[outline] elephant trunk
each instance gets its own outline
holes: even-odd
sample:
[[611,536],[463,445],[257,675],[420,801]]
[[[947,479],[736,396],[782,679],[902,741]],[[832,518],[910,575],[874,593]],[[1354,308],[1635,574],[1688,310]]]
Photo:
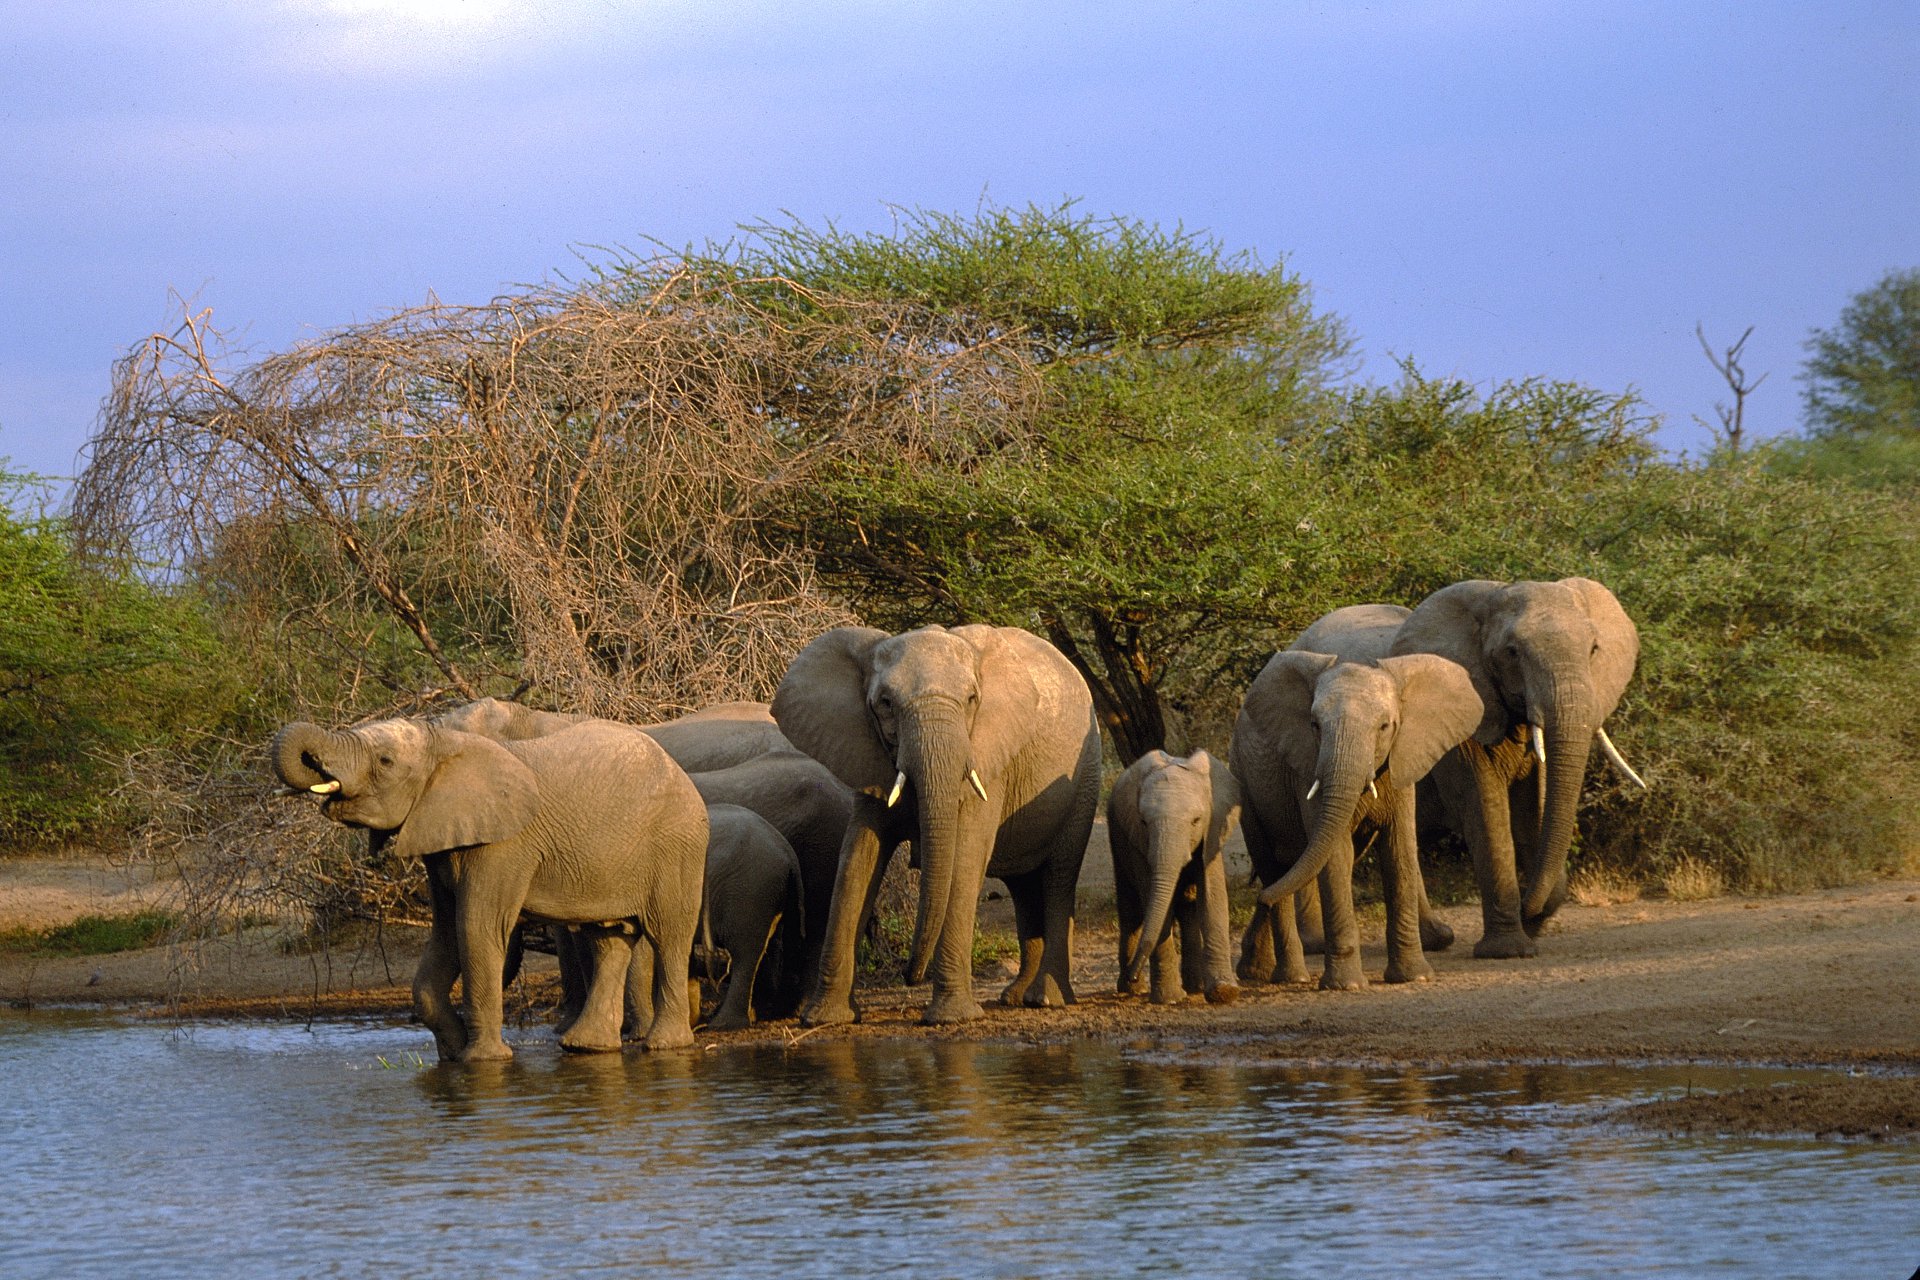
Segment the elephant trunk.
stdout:
[[1148,907],[1135,949],[1130,959],[1125,979],[1130,987],[1167,930],[1172,906],[1181,874],[1194,853],[1181,834],[1169,832],[1156,825],[1149,833],[1147,861],[1153,873]]
[[270,755],[275,772],[287,786],[300,790],[309,790],[333,781],[346,785],[357,776],[358,758],[362,753],[357,743],[350,735],[328,731],[308,722],[295,722],[284,727],[276,736],[270,748]]
[[1542,727],[1545,751],[1546,786],[1536,849],[1538,854],[1522,903],[1522,922],[1528,934],[1535,935],[1563,900],[1567,860],[1575,828],[1579,798],[1594,734],[1594,721],[1587,709],[1590,698],[1578,697],[1558,700],[1559,712],[1547,718]]
[[910,781],[917,810],[920,871],[918,915],[906,976],[908,984],[924,983],[936,947],[940,942],[953,894],[967,891],[953,882],[962,870],[958,841],[960,809],[971,794],[967,781],[972,746],[960,709],[917,707],[901,716],[897,765]]
[[1373,781],[1373,758],[1366,744],[1358,739],[1346,741],[1330,736],[1320,755],[1318,774],[1321,785],[1317,793],[1319,806],[1305,851],[1280,878],[1263,890],[1260,900],[1271,907],[1306,887],[1323,870],[1342,847],[1351,848],[1352,835],[1359,822],[1361,798]]

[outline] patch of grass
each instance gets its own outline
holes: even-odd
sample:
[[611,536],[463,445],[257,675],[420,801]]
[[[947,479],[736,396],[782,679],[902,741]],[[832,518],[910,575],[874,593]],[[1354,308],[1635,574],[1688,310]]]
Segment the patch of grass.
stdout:
[[1570,884],[1570,896],[1577,905],[1592,907],[1623,904],[1638,901],[1644,889],[1640,882],[1628,873],[1612,865],[1590,865],[1581,867],[1572,874]]
[[1716,897],[1726,893],[1728,886],[1727,878],[1721,870],[1712,864],[1688,855],[1683,855],[1675,860],[1662,874],[1661,884],[1666,896],[1674,901],[1695,901]]
[[0,950],[19,953],[59,956],[101,955],[140,949],[156,945],[180,927],[182,919],[173,913],[160,910],[145,910],[130,915],[116,916],[86,915],[68,924],[50,929],[13,929],[0,934]]

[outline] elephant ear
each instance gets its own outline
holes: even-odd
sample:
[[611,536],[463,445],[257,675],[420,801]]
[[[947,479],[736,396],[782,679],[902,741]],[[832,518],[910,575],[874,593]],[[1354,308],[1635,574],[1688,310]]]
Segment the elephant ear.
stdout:
[[972,765],[985,779],[1003,775],[1014,757],[1034,738],[1038,710],[1051,702],[1043,695],[1034,671],[1041,656],[1036,646],[1043,646],[1063,667],[1066,661],[1046,642],[1021,629],[970,623],[949,629],[949,633],[965,641],[975,652],[979,703],[971,729]]
[[872,647],[888,635],[875,628],[849,626],[831,630],[814,639],[796,656],[779,685],[771,705],[772,714],[782,734],[854,790],[876,792],[890,785],[897,771],[892,757],[877,737],[866,700]]
[[1319,677],[1338,662],[1334,655],[1292,649],[1276,652],[1250,686],[1243,705],[1243,714],[1252,722],[1286,768],[1302,779],[1313,776],[1318,766],[1318,742],[1311,728],[1311,709]]
[[[1212,809],[1204,848],[1207,859],[1218,856],[1240,815],[1241,807],[1241,793],[1237,782],[1229,768],[1212,766],[1208,771],[1212,794]],[[1195,759],[1210,759],[1204,749],[1194,753]]]
[[487,737],[453,730],[434,730],[438,760],[421,793],[393,837],[390,848],[397,857],[421,857],[444,850],[499,842],[519,832],[535,817],[539,802],[539,787],[533,771],[507,748]]
[[1596,580],[1575,577],[1560,580],[1559,584],[1571,590],[1580,601],[1597,632],[1598,648],[1593,656],[1591,669],[1597,715],[1602,721],[1616,707],[1635,670],[1639,648],[1637,628],[1611,591]]
[[1484,706],[1466,670],[1454,661],[1433,654],[1419,653],[1381,659],[1378,666],[1396,680],[1400,702],[1400,726],[1386,764],[1395,787],[1411,786],[1424,777],[1450,749],[1472,736],[1483,720]]
[[1483,653],[1483,634],[1486,612],[1506,583],[1489,580],[1467,580],[1439,589],[1422,601],[1400,626],[1391,646],[1392,655],[1431,654],[1450,660],[1465,669],[1481,702],[1483,715],[1471,735],[1489,747],[1500,740],[1508,730],[1504,704]]

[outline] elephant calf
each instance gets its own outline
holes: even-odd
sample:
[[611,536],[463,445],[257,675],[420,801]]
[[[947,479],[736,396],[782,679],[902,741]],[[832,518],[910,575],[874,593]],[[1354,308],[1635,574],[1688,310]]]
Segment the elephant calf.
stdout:
[[[534,740],[506,742],[436,724],[395,718],[333,733],[303,722],[284,727],[272,745],[273,766],[286,785],[322,797],[322,811],[330,820],[365,829],[396,856],[423,858],[431,893],[432,931],[414,981],[414,1010],[433,1033],[442,1059],[468,1061],[512,1056],[500,1033],[504,957],[520,915],[577,927],[593,952],[595,981],[562,1044],[579,1051],[618,1050],[626,970],[637,946],[650,951],[654,1014],[644,1040],[653,1049],[691,1045],[685,975],[700,909],[708,831],[707,811],[692,783],[655,742],[640,731],[604,722],[586,722]],[[451,1006],[454,979],[464,979],[465,1018]]]
[[[1184,759],[1153,750],[1132,763],[1114,783],[1107,808],[1120,930],[1120,992],[1146,991],[1141,968],[1151,959],[1151,999],[1156,1003],[1175,1003],[1188,994],[1203,994],[1211,1003],[1230,1003],[1240,994],[1229,961],[1228,897],[1222,848],[1240,810],[1239,789],[1227,768],[1219,767],[1203,749]],[[1172,968],[1173,926],[1177,916],[1180,936],[1178,981]]]

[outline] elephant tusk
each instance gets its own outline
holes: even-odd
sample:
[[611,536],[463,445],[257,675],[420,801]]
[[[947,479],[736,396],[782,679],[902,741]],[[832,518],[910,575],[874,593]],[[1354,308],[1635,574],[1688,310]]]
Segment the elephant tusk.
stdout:
[[1377,787],[1374,778],[1369,778],[1368,788],[1370,796],[1377,797],[1378,793]]
[[889,809],[895,806],[901,794],[906,781],[905,771],[899,771],[892,787],[887,797],[886,804]]
[[1309,790],[1306,794],[1306,798],[1309,802],[1314,798],[1320,788],[1320,781],[1316,778],[1311,785]]
[[325,795],[338,791],[342,784],[337,780],[328,780],[328,781],[310,786],[308,790],[315,794]]
[[1629,780],[1644,790],[1650,790],[1647,783],[1628,765],[1608,736],[1603,728],[1596,728],[1596,736],[1603,752],[1611,763]]
[[1537,724],[1530,724],[1529,727],[1533,753],[1542,765],[1547,764],[1547,759],[1542,728]]
[[976,770],[970,768],[967,775],[968,780],[977,794],[983,801],[987,800],[987,794]]

